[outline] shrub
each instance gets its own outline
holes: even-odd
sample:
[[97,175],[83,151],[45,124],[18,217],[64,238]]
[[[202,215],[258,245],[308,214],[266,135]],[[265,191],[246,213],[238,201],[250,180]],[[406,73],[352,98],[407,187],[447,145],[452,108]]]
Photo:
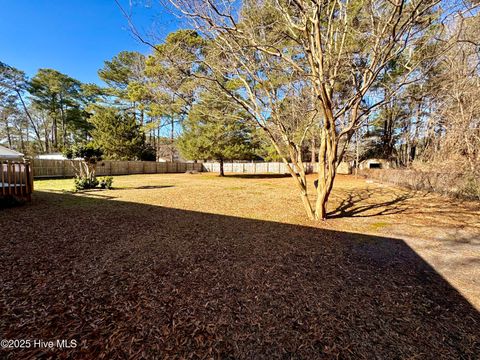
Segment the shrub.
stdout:
[[112,189],[113,179],[113,177],[109,176],[100,179],[100,187],[103,189]]
[[93,178],[86,176],[82,177],[76,177],[74,181],[74,185],[75,191],[90,189],[95,188],[99,183],[99,182],[94,176]]
[[424,190],[441,194],[447,196],[469,199],[480,199],[480,182],[477,174],[468,174],[451,171],[426,171],[415,169],[375,169],[373,170],[367,169],[361,171],[361,174],[369,178],[377,180],[381,182],[390,183],[416,190]]
[[142,148],[141,152],[140,150],[139,159],[142,161],[156,161],[156,151],[151,145],[147,144]]
[[[76,174],[75,185],[75,190],[80,190],[94,188],[99,184],[95,177],[97,163],[102,160],[102,150],[91,143],[85,145],[79,144],[73,146],[64,151],[65,156],[70,160]],[[74,159],[82,159],[79,163],[75,163]]]
[[64,154],[68,159],[72,160],[76,158],[82,158],[86,163],[94,164],[102,160],[103,153],[102,150],[91,143],[83,145],[84,144],[78,144],[64,150]]

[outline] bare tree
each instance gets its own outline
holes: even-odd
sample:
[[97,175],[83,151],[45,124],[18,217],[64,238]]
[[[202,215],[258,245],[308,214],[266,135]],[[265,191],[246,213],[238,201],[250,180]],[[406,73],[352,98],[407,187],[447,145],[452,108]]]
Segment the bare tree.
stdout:
[[480,17],[478,13],[473,16],[456,18],[451,24],[449,36],[456,39],[454,46],[443,56],[433,78],[425,92],[425,96],[430,99],[430,105],[428,122],[425,127],[426,148],[422,159],[429,161],[436,166],[443,163],[454,167],[457,171],[475,174],[480,167],[480,57],[479,53],[480,39]]
[[[217,48],[215,62],[207,58],[205,62],[218,85],[247,109],[267,133],[278,152],[289,166],[289,170],[297,185],[308,217],[312,219],[325,219],[327,214],[327,202],[332,189],[337,167],[354,132],[366,116],[386,101],[375,93],[376,85],[401,67],[402,74],[388,90],[390,96],[418,78],[420,65],[433,60],[431,48],[441,44],[436,41],[436,32],[443,30],[439,22],[461,8],[451,2],[415,0],[411,1],[325,1],[307,0],[245,1],[241,7],[231,1],[169,0],[177,13],[188,18],[198,31],[211,40]],[[321,128],[318,144],[319,171],[316,198],[312,201],[307,192],[307,182],[298,141],[294,141],[295,134],[307,133],[309,128],[318,122]],[[282,119],[280,105],[288,92],[307,93],[306,87],[315,95],[311,109],[304,109],[305,121],[295,129],[288,127]],[[228,82],[237,81],[243,83],[243,92],[229,90]],[[270,134],[272,125],[281,136],[277,137]],[[284,82],[279,85],[279,76]]]
[[[39,142],[40,149],[43,151],[43,146],[40,140],[40,133],[31,115],[24,97],[24,93],[28,90],[28,82],[24,72],[1,62],[0,63],[0,97],[5,98],[9,96],[14,98],[20,105],[26,117],[29,121],[32,128]],[[25,126],[27,135],[28,138],[28,125]],[[22,130],[21,134],[22,138],[24,133]]]

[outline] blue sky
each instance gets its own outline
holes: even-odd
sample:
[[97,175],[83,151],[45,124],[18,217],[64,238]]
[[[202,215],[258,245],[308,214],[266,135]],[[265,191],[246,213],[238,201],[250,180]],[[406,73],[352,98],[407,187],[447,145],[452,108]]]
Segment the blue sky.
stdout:
[[[113,0],[0,0],[0,61],[8,64],[26,72],[28,76],[33,76],[39,68],[52,68],[84,82],[101,83],[97,75],[97,70],[102,67],[104,62],[123,50],[137,51],[148,53],[150,49],[133,38],[128,29],[127,21]],[[177,28],[177,20],[159,7],[156,0],[135,1],[121,0],[122,6],[131,13],[136,26],[142,33],[158,42],[169,32]],[[130,2],[135,2],[132,7]]]

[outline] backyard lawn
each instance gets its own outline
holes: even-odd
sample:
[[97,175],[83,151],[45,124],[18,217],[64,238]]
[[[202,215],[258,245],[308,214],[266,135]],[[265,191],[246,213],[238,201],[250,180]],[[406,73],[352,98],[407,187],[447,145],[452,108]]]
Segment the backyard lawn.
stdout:
[[35,181],[34,201],[21,207],[0,210],[0,339],[77,340],[76,348],[52,350],[35,348],[0,351],[0,358],[94,358],[220,358],[224,359],[401,358],[480,358],[480,203],[450,200],[434,195],[370,182],[350,176],[339,176],[329,205],[330,220],[316,224],[306,220],[298,194],[289,177],[266,175],[262,176],[230,175],[224,178],[203,174],[165,174],[120,176],[114,178],[114,189],[72,193],[73,181],[69,179]]

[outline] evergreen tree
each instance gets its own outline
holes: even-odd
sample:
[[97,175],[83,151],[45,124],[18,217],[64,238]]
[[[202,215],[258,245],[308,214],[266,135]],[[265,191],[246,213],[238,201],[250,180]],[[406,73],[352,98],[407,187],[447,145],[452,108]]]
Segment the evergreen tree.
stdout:
[[[28,108],[28,104],[24,96],[29,87],[29,82],[24,72],[19,70],[0,61],[0,110],[3,114],[2,117],[5,122],[5,127],[3,131],[8,135],[9,131],[6,114],[16,114],[15,120],[18,130],[18,136],[20,139],[20,147],[23,153],[30,153],[32,149],[29,143],[29,129],[32,129],[37,140],[37,144],[43,153],[44,149],[39,130],[35,123]],[[11,111],[13,106],[14,112]]]
[[114,108],[106,108],[97,106],[94,110],[94,114],[89,120],[93,127],[91,134],[96,145],[101,148],[106,158],[118,160],[154,160],[155,156],[154,151],[146,143],[145,135],[133,116]]
[[86,120],[89,114],[84,111],[84,101],[82,93],[82,86],[81,82],[57,71],[52,69],[40,69],[37,74],[33,77],[30,83],[29,91],[31,95],[31,101],[34,107],[47,113],[51,120],[52,124],[52,137],[51,141],[54,149],[58,149],[68,146],[68,144],[75,141],[74,136],[77,131],[84,138],[88,132],[89,126]]
[[248,123],[247,119],[248,115],[238,107],[238,105],[226,97],[220,94],[211,92],[204,92],[199,103],[195,104],[192,108],[187,119],[183,122],[183,133],[177,141],[177,144],[183,156],[190,159],[216,160],[220,162],[220,176],[224,176],[223,164],[225,160],[250,159],[255,157],[255,151],[257,147],[257,142],[254,136],[254,130]]
[[[164,126],[169,127],[170,137],[170,157],[172,162],[175,151],[174,147],[175,129],[187,117],[192,105],[197,99],[199,88],[199,84],[194,75],[204,71],[198,63],[204,51],[205,41],[195,30],[179,30],[169,34],[163,43],[156,46],[154,53],[147,57],[145,71],[147,81],[143,96],[147,96],[151,101],[151,115],[157,118],[159,127]],[[134,94],[134,89],[139,94],[138,87],[130,86],[130,95]]]

